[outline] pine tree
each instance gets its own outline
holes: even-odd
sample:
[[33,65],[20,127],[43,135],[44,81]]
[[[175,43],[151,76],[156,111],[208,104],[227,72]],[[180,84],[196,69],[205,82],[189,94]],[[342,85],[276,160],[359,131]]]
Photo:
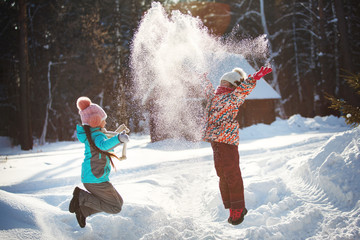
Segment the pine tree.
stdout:
[[[347,124],[352,126],[354,127],[359,126],[360,122],[360,107],[349,104],[346,100],[342,99],[338,99],[331,95],[327,94],[326,93],[326,98],[331,101],[331,105],[329,108],[340,111],[341,117],[344,117]],[[360,73],[356,74],[352,74],[344,77],[345,80],[350,87],[354,89],[356,94],[360,96]]]

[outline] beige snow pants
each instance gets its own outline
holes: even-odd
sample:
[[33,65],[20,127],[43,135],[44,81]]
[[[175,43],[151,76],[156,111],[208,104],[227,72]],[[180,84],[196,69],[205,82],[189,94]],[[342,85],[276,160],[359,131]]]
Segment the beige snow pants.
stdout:
[[105,182],[101,183],[84,183],[84,186],[89,192],[82,190],[79,195],[79,205],[81,210],[84,217],[87,217],[93,214],[100,212],[104,212],[112,214],[115,214],[120,212],[122,208],[123,203],[123,199],[110,182]]

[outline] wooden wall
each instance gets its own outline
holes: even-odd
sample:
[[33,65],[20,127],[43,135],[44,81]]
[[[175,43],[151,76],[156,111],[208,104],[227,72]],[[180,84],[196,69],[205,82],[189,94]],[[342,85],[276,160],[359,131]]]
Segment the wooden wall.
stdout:
[[277,100],[271,99],[253,99],[249,100],[246,100],[240,107],[239,112],[237,116],[237,119],[239,123],[241,128],[247,127],[258,123],[271,124],[276,119],[275,110],[275,101]]

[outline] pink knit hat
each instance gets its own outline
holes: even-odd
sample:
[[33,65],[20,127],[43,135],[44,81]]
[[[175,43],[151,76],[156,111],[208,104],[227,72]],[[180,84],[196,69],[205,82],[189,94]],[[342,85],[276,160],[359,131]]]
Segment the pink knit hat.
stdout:
[[107,115],[103,109],[98,105],[91,102],[91,100],[87,97],[79,97],[77,101],[77,107],[79,110],[79,112],[81,119],[83,125],[88,125],[91,127],[98,127],[102,121],[106,119]]

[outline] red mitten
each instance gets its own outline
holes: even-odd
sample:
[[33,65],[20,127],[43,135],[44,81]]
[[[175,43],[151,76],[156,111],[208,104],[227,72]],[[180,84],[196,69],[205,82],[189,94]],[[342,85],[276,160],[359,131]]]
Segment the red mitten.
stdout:
[[271,73],[272,72],[272,68],[268,67],[261,67],[261,69],[252,76],[255,80],[259,80],[260,79],[267,74]]

